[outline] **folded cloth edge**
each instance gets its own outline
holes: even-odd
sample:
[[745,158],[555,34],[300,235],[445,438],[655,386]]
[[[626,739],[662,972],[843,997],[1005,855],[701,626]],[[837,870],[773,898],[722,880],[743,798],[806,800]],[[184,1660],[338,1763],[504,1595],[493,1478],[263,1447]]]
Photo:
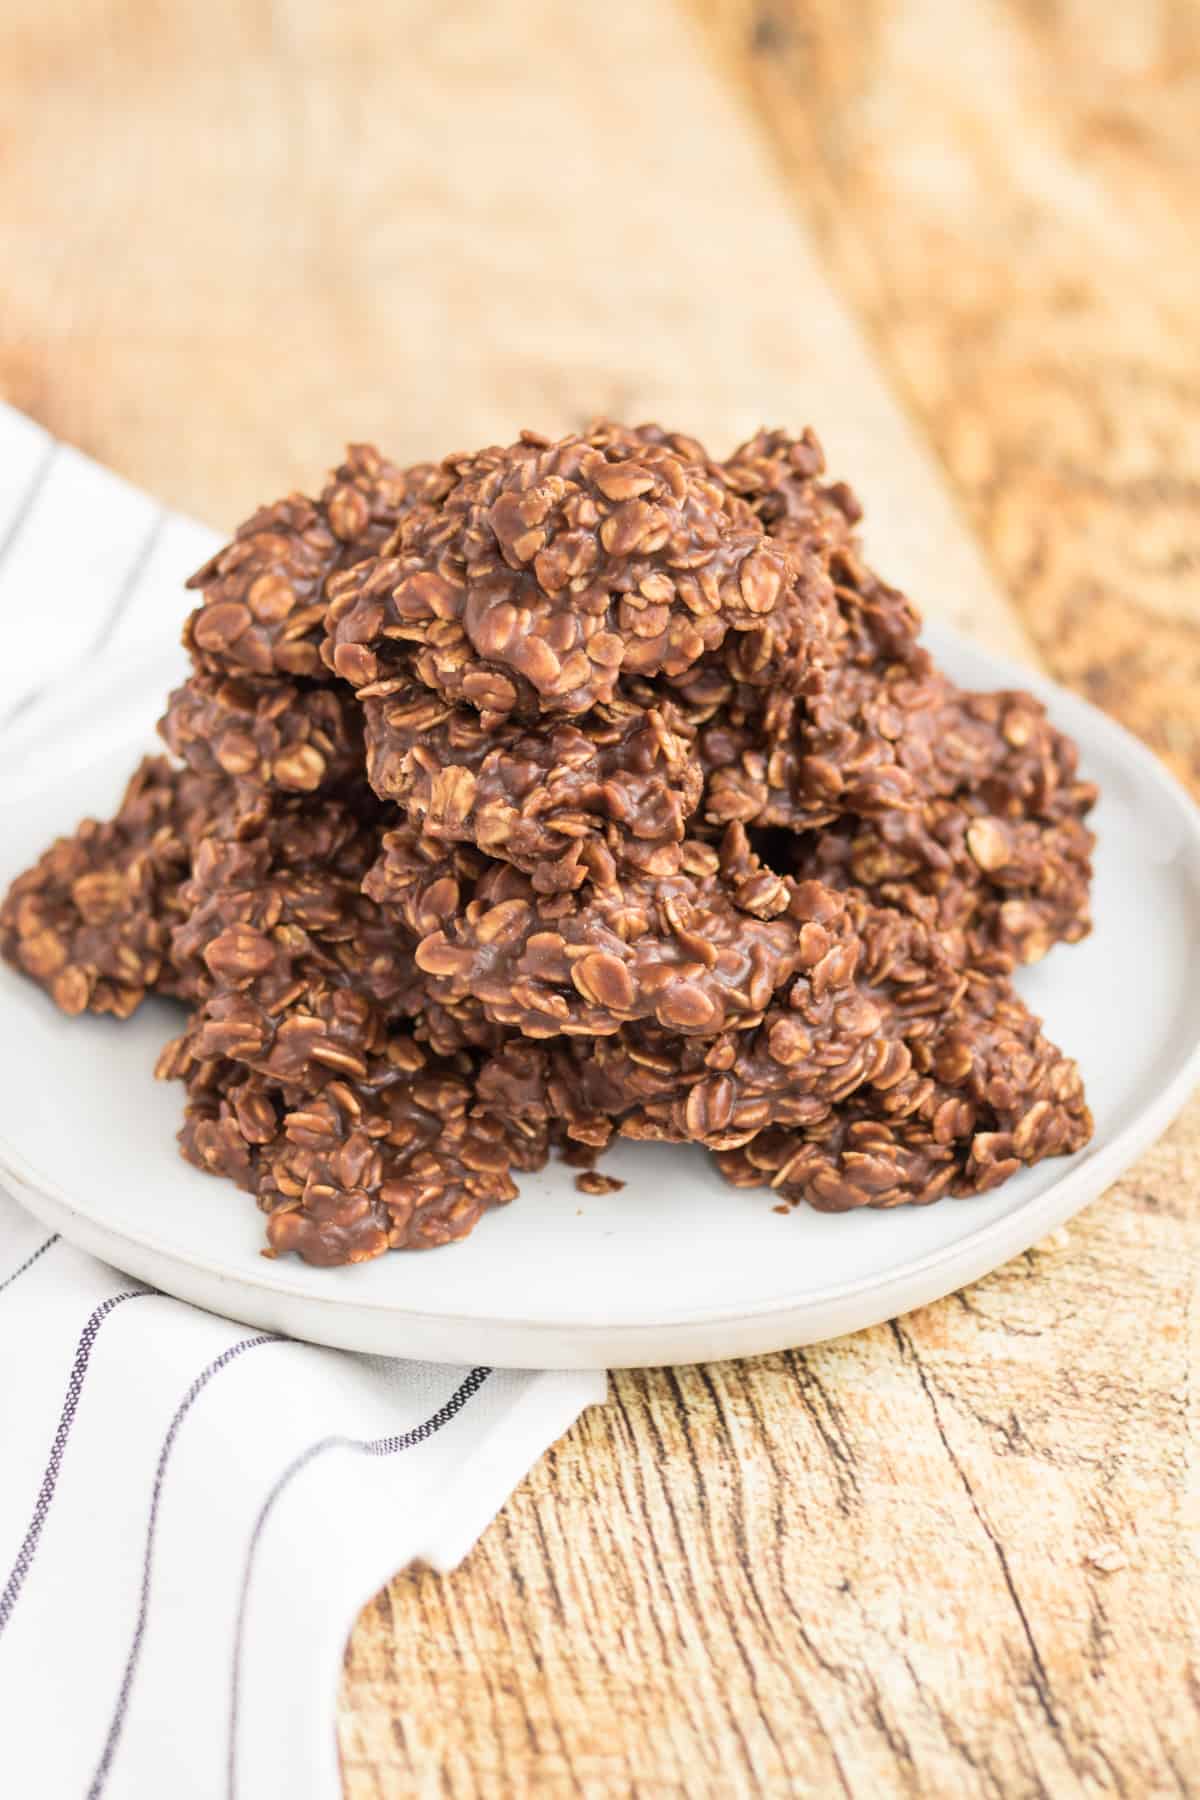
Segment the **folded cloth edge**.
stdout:
[[325,1696],[327,1778],[330,1795],[340,1792],[341,1778],[336,1719],[338,1697],[348,1643],[361,1612],[391,1580],[408,1568],[424,1565],[440,1576],[451,1574],[467,1556],[523,1480],[550,1447],[560,1440],[586,1409],[607,1400],[608,1378],[604,1371],[527,1371],[529,1383],[512,1409],[496,1421],[461,1468],[456,1486],[438,1498],[445,1511],[427,1535],[412,1546],[400,1564],[379,1565],[379,1574],[360,1582],[344,1608],[344,1627],[329,1633],[324,1645],[320,1690]]

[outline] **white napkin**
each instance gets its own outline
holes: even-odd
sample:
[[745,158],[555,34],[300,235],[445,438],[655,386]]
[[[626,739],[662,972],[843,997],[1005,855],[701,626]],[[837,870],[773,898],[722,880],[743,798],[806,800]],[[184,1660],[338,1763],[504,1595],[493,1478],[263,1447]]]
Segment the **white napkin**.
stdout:
[[[397,1569],[416,1559],[445,1572],[461,1559],[531,1465],[606,1388],[602,1373],[505,1371],[399,1362],[307,1346],[225,1321],[145,1288],[47,1233],[6,1194],[0,1200],[0,1795],[163,1800],[334,1800],[340,1791],[332,1717],[345,1637],[359,1609]],[[177,585],[211,551],[214,539],[0,405],[0,605],[10,637],[0,684],[0,754],[12,759],[51,727],[72,670],[72,702],[141,647],[176,633],[184,610]]]

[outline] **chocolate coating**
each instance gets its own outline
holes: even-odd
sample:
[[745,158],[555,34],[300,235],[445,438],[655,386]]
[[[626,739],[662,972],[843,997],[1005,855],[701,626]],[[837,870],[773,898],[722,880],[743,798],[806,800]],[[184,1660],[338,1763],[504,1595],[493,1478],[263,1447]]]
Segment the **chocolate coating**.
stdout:
[[187,1040],[168,1046],[160,1072],[187,1081],[188,1101],[180,1142],[185,1157],[207,1172],[227,1177],[254,1194],[266,1220],[269,1254],[293,1251],[318,1267],[366,1261],[390,1249],[421,1249],[445,1245],[468,1234],[486,1210],[516,1198],[511,1169],[536,1167],[545,1157],[545,1138],[475,1112],[469,1069],[431,1059],[411,1038],[391,1037],[358,1079],[331,1078],[315,1091],[289,1088],[256,1071],[198,1058]]
[[595,708],[581,721],[550,721],[537,732],[510,719],[488,730],[473,707],[450,707],[427,689],[412,684],[388,696],[365,701],[368,776],[377,794],[398,804],[419,831],[438,841],[467,843],[530,874],[539,893],[578,888],[589,876],[589,861],[606,848],[613,869],[668,870],[701,795],[703,780],[690,733],[680,730],[672,708],[643,708],[619,699]]
[[412,675],[451,701],[471,703],[490,724],[513,713],[577,715],[613,700],[620,675],[679,675],[720,648],[744,679],[767,683],[795,659],[804,659],[820,634],[830,582],[817,559],[788,553],[763,534],[750,512],[700,466],[659,443],[594,442],[582,436],[551,444],[529,435],[506,449],[489,450],[455,465],[456,480],[442,503],[413,509],[376,563],[350,569],[330,581],[325,656],[330,668],[365,694],[387,694],[390,682]]
[[188,979],[174,964],[170,942],[173,925],[181,915],[180,889],[189,871],[191,853],[224,795],[224,783],[170,767],[165,758],[145,758],[131,779],[112,821],[84,820],[72,837],[57,839],[32,868],[16,878],[0,908],[0,955],[44,988],[68,1015],[90,1011],[128,1017],[152,988],[171,994],[188,992]]
[[360,777],[364,757],[361,715],[352,698],[337,688],[275,678],[225,678],[200,671],[172,693],[158,729],[171,752],[199,774],[224,775],[240,783],[305,795],[336,787]]
[[189,588],[201,590],[202,600],[185,625],[184,639],[197,667],[211,672],[315,678],[325,675],[319,652],[324,629],[325,586],[330,576],[376,554],[407,509],[440,492],[445,482],[439,472],[424,464],[406,472],[387,461],[370,445],[352,445],[316,501],[298,493],[259,509],[237,529],[233,539],[188,580]]

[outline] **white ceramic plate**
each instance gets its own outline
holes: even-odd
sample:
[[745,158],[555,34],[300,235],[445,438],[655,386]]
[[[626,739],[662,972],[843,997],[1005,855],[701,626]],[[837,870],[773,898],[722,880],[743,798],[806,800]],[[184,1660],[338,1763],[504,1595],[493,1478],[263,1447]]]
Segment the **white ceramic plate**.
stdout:
[[[156,1054],[180,1016],[164,1003],[148,1004],[130,1022],[66,1018],[8,968],[0,972],[0,1167],[34,1213],[73,1242],[167,1292],[257,1326],[360,1351],[515,1366],[612,1367],[727,1357],[817,1341],[894,1316],[969,1283],[1025,1249],[1103,1190],[1167,1126],[1200,1078],[1200,814],[1144,748],[1087,704],[931,626],[929,643],[958,680],[975,687],[1029,686],[1049,701],[1056,721],[1080,740],[1086,773],[1101,783],[1094,936],[1021,976],[1020,986],[1056,1040],[1081,1062],[1098,1128],[1091,1146],[1072,1159],[1044,1164],[985,1197],[883,1212],[775,1214],[770,1193],[729,1189],[695,1149],[625,1144],[603,1164],[628,1184],[613,1196],[584,1197],[561,1165],[524,1179],[520,1199],[454,1247],[330,1272],[260,1257],[261,1218],[246,1195],[183,1164],[174,1148],[183,1091],[151,1079]],[[85,812],[110,812],[177,670],[161,658],[92,693],[86,731],[57,746],[53,762],[8,757],[0,788],[5,881]]]

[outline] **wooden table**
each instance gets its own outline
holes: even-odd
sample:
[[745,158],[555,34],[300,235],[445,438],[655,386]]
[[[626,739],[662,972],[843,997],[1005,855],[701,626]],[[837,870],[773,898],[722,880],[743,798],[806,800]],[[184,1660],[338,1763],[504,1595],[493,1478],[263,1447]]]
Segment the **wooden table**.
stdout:
[[[318,476],[345,436],[377,436],[400,459],[607,411],[663,417],[727,446],[761,422],[814,423],[869,503],[868,531],[888,574],[994,643],[1022,647],[1134,728],[1184,777],[1200,783],[1199,5],[1193,0],[1035,7],[1012,0],[613,0],[594,8],[531,0],[155,7],[146,0],[11,0],[0,16],[0,390],[55,430],[182,506],[227,525],[260,498]],[[529,1477],[456,1575],[403,1574],[364,1611],[349,1647],[338,1721],[348,1795],[681,1794],[1168,1795],[1200,1789],[1196,1693],[1194,1389],[1200,1111],[1195,1106],[1133,1172],[1066,1232],[957,1297],[842,1343],[740,1363],[616,1376],[611,1395]]]

